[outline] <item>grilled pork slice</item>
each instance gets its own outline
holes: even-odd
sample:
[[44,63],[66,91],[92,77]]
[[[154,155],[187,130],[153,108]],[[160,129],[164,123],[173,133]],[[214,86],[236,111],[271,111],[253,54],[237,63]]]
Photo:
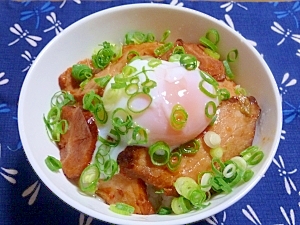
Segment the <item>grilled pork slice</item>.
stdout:
[[183,40],[179,39],[175,42],[178,46],[182,46],[185,50],[186,53],[189,54],[194,55],[200,63],[199,68],[204,71],[208,73],[212,76],[218,81],[220,81],[224,80],[226,76],[225,74],[225,70],[224,66],[222,62],[210,56],[204,52],[204,48],[205,49],[202,45],[194,43],[185,43]]
[[58,146],[60,150],[60,158],[62,165],[62,169],[67,178],[72,179],[78,178],[81,174],[85,167],[90,163],[96,144],[98,131],[92,115],[90,112],[86,111],[79,107],[67,106],[63,106],[62,111],[61,118],[67,120],[68,124],[68,129],[66,133],[62,135],[60,141],[58,142]]
[[260,109],[256,101],[253,97],[241,97],[235,96],[228,100],[221,102],[218,109],[216,122],[197,137],[200,143],[200,148],[197,153],[190,155],[184,155],[179,168],[173,172],[169,171],[165,166],[156,166],[152,164],[147,148],[134,146],[128,147],[118,155],[118,162],[122,173],[134,178],[139,178],[159,189],[163,189],[166,195],[177,195],[173,185],[177,178],[183,176],[187,176],[197,180],[198,174],[205,171],[211,170],[211,157],[209,153],[209,149],[205,144],[203,140],[204,133],[209,130],[218,133],[221,137],[221,146],[224,150],[223,160],[227,160],[234,156],[239,155],[241,151],[250,146],[251,146],[254,136],[256,126],[256,122],[260,114]]
[[81,84],[73,78],[71,73],[73,68],[69,68],[59,76],[59,84],[61,89],[69,92],[74,95],[75,99],[79,102],[81,102],[84,95],[90,91],[93,90],[102,97],[104,89],[97,84],[94,79],[97,78],[103,77],[107,75],[114,76],[122,72],[123,67],[128,63],[127,57],[129,53],[133,51],[137,52],[141,56],[155,56],[154,51],[157,47],[161,45],[160,43],[155,42],[151,43],[145,43],[137,45],[127,45],[123,46],[122,51],[122,56],[115,62],[110,63],[104,70],[95,69],[92,64],[94,63],[89,59],[83,60],[78,63],[87,65],[93,69],[94,76],[83,88],[79,86]]
[[[122,72],[123,67],[128,63],[128,54],[134,51],[138,53],[141,57],[145,56],[156,57],[154,51],[163,44],[156,42],[147,43],[128,45],[124,45],[122,49],[122,56],[116,61],[111,63],[103,70],[95,69],[91,60],[92,59],[86,59],[77,63],[87,65],[93,69],[93,73],[94,77],[83,87],[80,87],[80,82],[76,81],[72,76],[72,68],[70,67],[59,76],[59,84],[61,89],[69,92],[74,95],[75,99],[80,103],[84,95],[90,91],[93,90],[102,97],[104,89],[99,86],[95,81],[96,77],[97,78],[103,77],[107,75],[114,76]],[[225,74],[224,67],[221,61],[215,59],[208,55],[204,52],[204,48],[199,44],[185,43],[180,39],[175,42],[175,46],[178,45],[183,46],[186,52],[186,53],[195,55],[200,64],[199,68],[204,71],[212,75],[216,80],[220,81],[225,79]],[[168,60],[172,52],[172,49],[158,57],[164,60]]]
[[149,202],[146,190],[146,186],[144,182],[140,179],[130,178],[120,173],[115,175],[111,179],[107,181],[99,180],[98,187],[96,194],[104,200],[108,204],[114,204],[120,202],[125,203],[134,207],[135,209],[134,213],[144,215],[153,214],[154,210],[150,202]]

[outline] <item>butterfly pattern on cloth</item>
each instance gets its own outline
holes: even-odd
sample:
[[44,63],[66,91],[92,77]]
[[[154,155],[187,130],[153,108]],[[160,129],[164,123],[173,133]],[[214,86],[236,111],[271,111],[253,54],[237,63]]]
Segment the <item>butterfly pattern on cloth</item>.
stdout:
[[[231,207],[194,224],[205,225],[296,225],[300,224],[299,157],[298,149],[300,145],[300,101],[298,96],[300,92],[300,2],[274,2],[256,3],[227,1],[229,2],[206,2],[179,0],[157,1],[158,2],[175,6],[192,8],[215,17],[245,37],[250,45],[256,48],[268,63],[277,81],[282,102],[283,124],[280,147],[268,171],[256,187],[247,195]],[[27,161],[18,134],[17,125],[17,109],[19,90],[23,80],[42,48],[53,38],[61,33],[69,25],[87,15],[106,8],[124,4],[120,1],[67,0],[57,1],[41,1],[25,0],[15,1],[5,0],[0,2],[2,24],[0,28],[2,33],[0,39],[2,58],[0,66],[0,176],[0,199],[5,199],[11,197],[2,193],[8,193],[12,191],[18,195],[14,200],[19,207],[24,209],[17,212],[28,224],[56,224],[67,219],[69,224],[90,225],[108,224],[76,211],[55,197],[44,185],[33,171]],[[0,209],[0,221],[7,225],[23,223],[8,220]],[[132,0],[131,3],[139,3],[139,0]],[[142,2],[157,2],[148,0]],[[42,206],[42,210],[36,209]]]

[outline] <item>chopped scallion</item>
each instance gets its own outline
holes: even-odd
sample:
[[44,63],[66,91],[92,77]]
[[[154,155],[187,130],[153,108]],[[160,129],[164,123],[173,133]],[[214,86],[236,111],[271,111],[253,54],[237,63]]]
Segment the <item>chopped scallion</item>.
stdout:
[[47,166],[51,171],[56,172],[60,169],[62,168],[62,164],[61,164],[60,160],[59,160],[52,156],[47,156],[47,159],[46,157],[45,162]]
[[123,203],[119,202],[118,203],[112,204],[110,204],[109,209],[114,212],[118,214],[125,215],[130,215],[134,213],[135,209],[133,206]]

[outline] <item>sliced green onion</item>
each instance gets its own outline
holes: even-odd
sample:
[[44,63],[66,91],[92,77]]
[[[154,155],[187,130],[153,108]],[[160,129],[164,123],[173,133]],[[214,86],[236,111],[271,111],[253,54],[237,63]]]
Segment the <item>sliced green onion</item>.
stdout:
[[71,73],[73,78],[78,81],[83,81],[92,77],[92,69],[88,66],[84,64],[76,64],[72,66],[72,70]]
[[126,83],[111,83],[111,88],[114,89],[121,89],[126,87]]
[[157,58],[152,58],[154,59],[149,60],[148,65],[149,67],[154,68],[163,63],[162,62],[161,60]]
[[49,124],[52,125],[60,121],[61,117],[61,108],[60,108],[57,106],[53,106],[49,111],[47,115],[47,121],[49,121]]
[[234,79],[234,75],[227,60],[224,60],[223,63],[225,70],[226,75],[230,80]]
[[215,29],[212,29],[208,30],[205,36],[205,37],[211,41],[216,45],[219,43],[220,39],[219,32]]
[[101,97],[94,92],[94,90],[91,90],[91,91],[85,94],[83,98],[83,108],[90,111],[91,112],[95,112],[96,108],[97,110],[97,105],[102,103]]
[[101,144],[98,148],[97,155],[98,153],[101,154],[103,156],[108,155],[110,153],[111,147],[103,144]]
[[204,135],[204,140],[205,144],[211,148],[215,148],[219,146],[221,142],[221,138],[219,134],[218,134],[213,131],[207,131]]
[[215,52],[217,51],[217,47],[212,41],[205,37],[200,37],[199,41],[200,43],[201,44],[206,47],[210,48],[211,50]]
[[173,48],[174,44],[171,42],[167,42],[169,43],[165,43],[165,44],[158,47],[154,50],[154,54],[157,56],[161,56]]
[[206,81],[206,82],[210,84],[216,88],[217,88],[219,84],[218,83],[210,74],[201,70],[200,73],[201,78]]
[[127,102],[127,107],[131,112],[136,113],[140,113],[144,111],[150,106],[152,102],[152,98],[151,95],[147,94],[143,92],[138,92],[130,96]]
[[264,155],[264,154],[260,149],[258,146],[250,146],[240,153],[240,154],[245,160],[249,165],[255,165],[259,163],[263,159]]
[[148,151],[152,162],[154,165],[158,165],[159,166],[167,164],[169,160],[170,156],[170,148],[166,143],[162,141],[159,141],[150,146]]
[[175,46],[173,50],[173,54],[171,55],[178,55],[176,54],[182,55],[180,54],[185,54],[185,50],[183,46]]
[[247,92],[246,89],[243,88],[239,85],[237,85],[234,89],[236,94],[238,95],[247,96]]
[[134,31],[136,32],[130,32],[126,33],[125,38],[125,43],[126,45],[133,44],[141,44],[146,42],[147,40],[147,35],[145,33],[138,31]]
[[122,97],[123,91],[120,89],[115,89],[107,88],[104,93],[104,94],[102,98],[103,103],[107,112],[111,112],[114,108],[116,102]]
[[215,190],[217,192],[221,192],[230,193],[232,190],[231,186],[222,178],[224,177],[215,176],[212,182],[212,186],[213,190]]
[[201,190],[205,192],[208,192],[211,188],[212,184],[213,174],[210,172],[205,172],[203,173],[198,175],[198,182],[200,185]]
[[226,58],[228,62],[235,62],[238,57],[238,50],[236,49],[231,50],[229,53],[228,53]]
[[209,91],[204,87],[204,83],[207,81],[203,80],[199,82],[199,90],[203,92],[204,94],[208,96],[208,97],[215,98],[218,96],[214,87],[215,86],[212,86],[215,93],[213,93]]
[[139,59],[140,57],[139,53],[136,51],[129,51],[127,55],[127,62],[131,62],[135,60],[135,59]]
[[104,180],[109,180],[118,170],[118,166],[117,162],[113,159],[108,159],[110,160],[106,160],[103,166],[103,171],[106,176],[106,179]]
[[103,102],[99,103],[101,104],[97,104],[97,105],[94,112],[93,113],[95,117],[95,118],[99,123],[104,124],[106,123],[108,119],[108,115],[106,110],[105,109]]
[[212,158],[211,162],[212,170],[217,176],[222,177],[223,175],[222,173],[225,166],[223,162],[222,162],[220,158]]
[[121,48],[117,47],[117,46],[105,41],[101,46],[101,48],[97,53],[92,55],[92,59],[94,66],[98,68],[103,69],[108,66],[109,62],[117,60],[121,56],[122,52],[121,53]]
[[248,169],[244,172],[243,177],[244,178],[242,178],[244,182],[247,182],[248,181],[253,177],[254,173],[251,169]]
[[168,215],[172,213],[172,208],[166,207],[160,207],[157,213],[157,214],[162,215]]
[[224,151],[222,147],[215,147],[217,148],[212,148],[210,151],[210,155],[214,158],[222,158],[223,154]]
[[147,42],[150,43],[155,41],[155,35],[152,33],[147,33]]
[[130,215],[134,213],[135,209],[133,206],[120,202],[119,202],[115,204],[110,204],[109,209],[114,212],[118,214],[125,215]]
[[80,190],[86,193],[93,194],[97,189],[97,184],[100,177],[100,173],[99,168],[95,165],[97,164],[91,164],[85,168],[82,173],[80,177],[79,184]]
[[128,132],[128,131],[131,127],[133,123],[132,117],[125,109],[121,108],[118,108],[114,110],[112,116],[112,124],[117,131],[121,134],[123,135]]
[[194,190],[190,193],[189,198],[190,201],[195,207],[200,208],[204,207],[203,203],[205,202],[207,198],[206,194],[207,193],[203,191],[199,188]]
[[175,171],[179,166],[181,162],[182,158],[182,154],[181,153],[177,151],[172,151],[174,152],[171,152],[169,161],[167,165],[168,167],[171,171]]
[[128,65],[124,66],[122,69],[122,74],[125,76],[123,77],[128,77],[135,73],[137,70],[135,67]]
[[181,54],[174,54],[169,57],[169,62],[180,62]]
[[195,56],[188,54],[182,54],[180,60],[180,64],[186,68],[188,70],[195,70],[197,67],[197,60]]
[[62,166],[61,161],[52,156],[47,156],[47,159],[46,157],[45,162],[47,166],[51,171],[56,172],[60,169],[62,168]]
[[51,101],[51,106],[56,106],[60,108],[61,108],[66,105],[74,105],[76,102],[74,96],[68,92],[64,91],[58,91],[52,96]]
[[98,84],[101,88],[105,88],[108,82],[110,81],[111,77],[110,75],[105,75],[107,76],[96,78],[94,80],[96,84]]
[[127,95],[132,95],[138,92],[139,90],[139,85],[136,83],[130,83],[132,84],[128,84],[125,88],[125,91]]
[[132,136],[132,141],[133,143],[138,145],[141,144],[146,144],[148,141],[148,135],[145,129],[139,126],[135,126],[133,129]]
[[244,158],[243,158],[239,156],[236,156],[230,159],[230,160],[234,162],[242,171],[246,171],[247,167],[247,163]]
[[187,122],[188,118],[188,114],[184,108],[184,107],[179,104],[177,104],[173,106],[172,111],[170,117],[170,123],[173,129],[174,128],[176,130],[182,130],[185,126]]
[[189,177],[180,177],[178,178],[177,178],[174,184],[175,190],[176,188],[177,193],[186,198],[190,200],[189,197],[192,191],[195,190],[199,189],[199,186],[195,180]]
[[234,163],[231,163],[227,165],[224,167],[223,174],[223,176],[226,178],[232,178],[236,173],[236,167]]
[[171,205],[172,211],[176,214],[183,214],[188,212],[192,210],[193,208],[193,207],[190,201],[182,196],[178,197],[176,197],[172,199]]
[[121,137],[119,132],[113,129],[111,129],[110,132],[114,137],[114,138],[110,136],[109,135],[108,139],[104,139],[103,137],[99,136],[98,138],[102,143],[111,147],[115,147],[120,143]]
[[221,88],[217,90],[220,101],[228,100],[230,97],[230,92],[225,88]]
[[200,187],[195,180],[189,177],[180,177],[175,181],[174,186],[175,188],[178,193],[179,194],[190,201],[193,205],[197,207],[201,207],[205,200],[206,200],[206,196],[205,192],[200,189]]
[[205,48],[204,51],[206,54],[218,60],[220,59],[220,54],[214,51],[209,48]]
[[166,30],[163,34],[163,35],[160,42],[164,43],[166,39],[170,36],[171,31],[170,30]]
[[207,118],[211,119],[215,116],[217,109],[217,107],[214,101],[210,101],[206,103],[205,106],[205,113],[206,117],[209,117]]
[[179,146],[179,151],[183,154],[192,154],[196,153],[199,149],[200,148],[200,144],[199,140],[195,139],[190,141],[189,141]]

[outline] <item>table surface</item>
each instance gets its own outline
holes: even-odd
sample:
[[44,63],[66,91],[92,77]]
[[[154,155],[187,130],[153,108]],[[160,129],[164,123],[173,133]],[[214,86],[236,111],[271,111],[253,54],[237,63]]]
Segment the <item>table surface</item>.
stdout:
[[[94,225],[107,224],[80,213],[57,198],[43,183],[35,173],[27,160],[19,137],[17,125],[17,110],[19,93],[25,76],[41,49],[53,38],[74,22],[92,13],[108,8],[131,3],[154,2],[149,0],[101,1],[66,0],[62,1],[17,1],[1,0],[0,6],[0,131],[0,224],[65,224]],[[299,162],[300,134],[299,130],[300,122],[300,86],[298,82],[300,75],[300,2],[239,2],[195,1],[167,0],[158,3],[168,4],[195,9],[213,16],[239,32],[251,43],[264,58],[273,73],[282,98],[283,118],[283,126],[279,148],[268,171],[254,189],[238,202],[229,208],[213,216],[194,224],[205,225],[295,225],[300,224],[300,190]],[[22,36],[23,31],[28,32],[26,36]]]

